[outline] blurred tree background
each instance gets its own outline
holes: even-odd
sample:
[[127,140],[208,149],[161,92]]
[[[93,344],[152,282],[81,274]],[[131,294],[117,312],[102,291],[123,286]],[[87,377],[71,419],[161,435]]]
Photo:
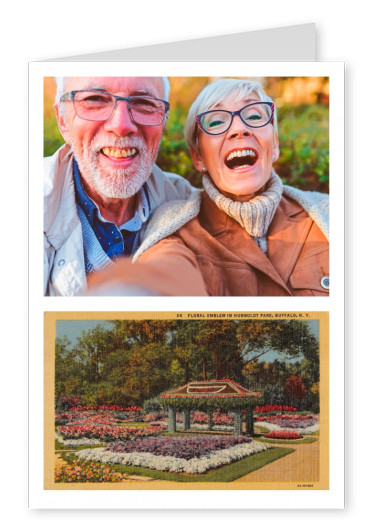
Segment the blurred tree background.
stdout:
[[[277,106],[280,152],[280,157],[273,167],[285,183],[306,190],[329,192],[329,79],[324,77],[269,77],[265,78],[248,78],[260,81],[268,95],[272,97]],[[182,175],[195,185],[201,188],[201,177],[194,167],[184,139],[184,126],[190,105],[205,85],[217,78],[205,77],[170,77],[171,90],[170,97],[171,109],[156,163],[164,170]],[[45,77],[44,110],[44,156],[52,155],[64,142],[57,127],[54,109],[55,83],[53,78]]]

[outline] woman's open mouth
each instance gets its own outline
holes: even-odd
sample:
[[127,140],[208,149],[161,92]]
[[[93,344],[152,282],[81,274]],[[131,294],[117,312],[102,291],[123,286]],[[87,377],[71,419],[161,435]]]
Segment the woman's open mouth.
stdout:
[[230,169],[240,169],[255,165],[259,157],[257,152],[252,149],[243,149],[241,150],[235,150],[230,152],[225,159],[226,166]]

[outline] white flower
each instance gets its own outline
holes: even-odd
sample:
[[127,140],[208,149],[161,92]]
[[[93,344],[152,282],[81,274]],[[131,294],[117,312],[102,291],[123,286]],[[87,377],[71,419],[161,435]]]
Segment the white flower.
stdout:
[[214,451],[206,457],[194,458],[189,460],[167,456],[156,456],[150,453],[135,452],[131,453],[123,453],[106,451],[102,448],[81,450],[75,454],[80,458],[84,459],[97,461],[109,464],[119,464],[144,467],[161,471],[182,472],[193,474],[199,474],[204,473],[209,470],[244,458],[271,448],[272,445],[253,441],[254,442],[240,444],[227,449]]

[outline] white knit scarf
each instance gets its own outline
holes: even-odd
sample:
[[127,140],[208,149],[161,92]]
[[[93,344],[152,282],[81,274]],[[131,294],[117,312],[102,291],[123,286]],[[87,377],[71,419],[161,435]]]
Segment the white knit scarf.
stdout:
[[267,254],[267,232],[276,210],[280,202],[283,190],[282,182],[278,175],[272,170],[270,178],[266,184],[266,189],[261,194],[246,202],[235,201],[223,195],[214,184],[208,174],[203,175],[203,185],[206,192],[212,201],[216,204],[218,208],[237,221],[255,241],[263,252]]

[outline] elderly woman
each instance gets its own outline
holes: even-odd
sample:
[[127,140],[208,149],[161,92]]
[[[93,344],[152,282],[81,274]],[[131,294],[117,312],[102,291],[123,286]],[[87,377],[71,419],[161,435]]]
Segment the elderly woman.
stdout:
[[186,138],[195,168],[203,174],[203,192],[189,202],[175,202],[162,205],[155,213],[143,237],[143,242],[133,260],[133,266],[124,265],[122,272],[114,270],[115,278],[127,278],[127,283],[136,285],[148,292],[163,295],[262,296],[324,296],[329,294],[328,196],[317,192],[304,192],[284,185],[273,169],[273,163],[278,159],[279,151],[276,108],[271,98],[267,96],[258,82],[245,80],[221,79],[206,86],[192,105],[186,122]]

